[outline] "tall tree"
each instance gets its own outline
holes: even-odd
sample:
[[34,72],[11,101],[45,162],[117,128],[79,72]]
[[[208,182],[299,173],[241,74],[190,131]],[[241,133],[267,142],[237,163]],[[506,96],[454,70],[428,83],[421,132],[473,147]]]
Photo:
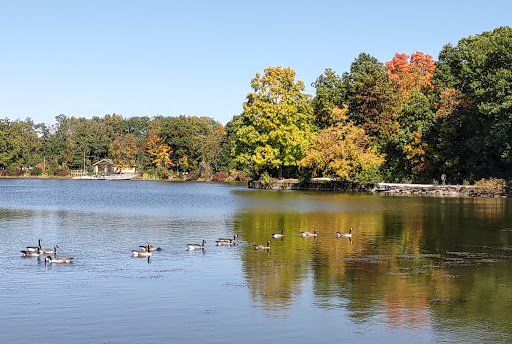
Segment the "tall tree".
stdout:
[[341,118],[336,117],[336,111],[332,111],[336,108],[342,108],[346,102],[346,90],[342,80],[332,69],[327,68],[322,75],[320,75],[312,85],[312,86],[316,88],[316,94],[313,99],[312,104],[314,111],[314,123],[318,128],[323,129],[331,126],[339,122]]
[[[467,118],[462,122],[464,126],[460,131],[471,134],[463,138],[462,146],[458,150],[468,150],[467,160],[459,163],[460,172],[481,177],[495,176],[508,177],[512,176],[512,43],[512,27],[501,27],[491,31],[487,31],[480,34],[461,39],[456,46],[446,45],[440,53],[434,80],[440,86],[439,93],[445,92],[451,88],[460,93],[459,99],[464,99],[472,105],[464,108],[452,108],[456,112],[460,110],[465,111]],[[450,149],[440,154],[447,154],[457,149]],[[460,117],[455,112],[448,117]],[[454,157],[446,156],[447,161]],[[468,112],[471,107],[475,109]]]
[[37,153],[39,145],[39,140],[33,123],[29,118],[25,121],[16,120],[11,122],[8,118],[0,119],[0,167],[5,168],[14,169],[33,166],[39,162],[39,156]]
[[415,51],[410,57],[406,54],[396,54],[391,61],[385,63],[393,92],[399,130],[393,144],[393,152],[389,149],[386,164],[382,166],[387,170],[388,179],[392,176],[396,181],[407,180],[423,181],[430,177],[432,166],[427,160],[428,139],[431,134],[431,129],[434,123],[434,114],[431,99],[431,94],[435,88],[432,83],[432,78],[435,68],[435,63],[430,55]]
[[112,141],[109,147],[110,153],[113,160],[116,165],[121,168],[132,167],[135,165],[137,154],[137,142],[135,136],[130,133],[125,134],[118,134],[116,138]]
[[175,166],[171,159],[171,155],[172,151],[171,147],[167,145],[163,139],[157,136],[148,136],[146,143],[146,148],[145,146],[146,153],[149,157],[152,164],[157,167],[168,168]]
[[295,71],[290,68],[283,68],[279,66],[266,68],[262,77],[258,72],[251,82],[254,92],[247,94],[247,101],[243,105],[244,110],[238,120],[238,128],[233,152],[234,160],[242,165],[254,166],[256,172],[266,169],[278,169],[278,178],[282,178],[282,166],[296,166],[296,162],[302,157],[302,149],[310,140],[313,115],[311,104],[311,97],[303,92],[305,88],[303,82],[299,80],[295,81]]
[[368,54],[362,53],[355,60],[351,65],[350,72],[343,75],[343,81],[347,90],[347,98],[349,109],[349,118],[357,125],[361,125],[367,134],[376,139],[377,143],[381,146],[385,146],[391,136],[397,132],[396,111],[393,107],[394,106],[391,87],[388,73],[384,64]]
[[435,69],[435,63],[431,55],[420,52],[415,52],[410,57],[406,54],[402,54],[396,53],[392,60],[385,63],[389,75],[390,81],[402,95],[404,99],[408,99],[413,91],[420,92],[424,94],[429,94],[434,88],[431,80]]
[[160,130],[157,135],[163,139],[172,149],[171,160],[176,161],[186,156],[190,169],[195,170],[199,169],[200,162],[204,162],[211,166],[217,166],[218,153],[220,152],[220,142],[223,131],[221,124],[209,117],[183,116],[175,117],[159,117],[160,126]]
[[384,160],[383,155],[377,153],[369,137],[360,126],[355,126],[353,122],[347,119],[346,115],[347,110],[346,105],[343,109],[335,108],[336,116],[341,119],[337,124],[328,128],[322,130],[314,139],[314,143],[305,149],[305,155],[303,159],[299,161],[299,166],[312,169],[313,171],[313,176],[329,176],[349,181],[368,182],[377,182],[378,175],[377,171],[379,166]]

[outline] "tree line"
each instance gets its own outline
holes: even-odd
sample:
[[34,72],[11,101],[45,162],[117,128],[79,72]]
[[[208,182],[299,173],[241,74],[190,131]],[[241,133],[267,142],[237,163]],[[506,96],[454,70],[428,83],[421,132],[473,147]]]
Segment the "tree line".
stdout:
[[35,124],[30,120],[0,120],[0,169],[3,174],[20,174],[28,168],[49,175],[65,175],[71,169],[91,169],[93,162],[110,157],[120,167],[137,166],[139,173],[164,179],[185,172],[206,178],[233,176],[238,179],[250,178],[293,177],[303,180],[319,176],[365,184],[381,181],[394,182],[432,182],[444,174],[450,179],[458,176],[469,182],[484,178],[496,177],[509,179],[512,175],[512,28],[501,27],[462,39],[456,45],[448,44],[443,47],[436,63],[432,56],[417,51],[410,55],[398,53],[385,63],[366,53],[361,53],[341,76],[328,67],[312,85],[316,91],[314,96],[306,94],[304,84],[291,68],[269,67],[251,79],[252,92],[247,95],[242,112],[224,126],[212,118],[190,116],[168,117],[161,116],[124,118],[115,114],[89,119],[58,115],[54,125]]

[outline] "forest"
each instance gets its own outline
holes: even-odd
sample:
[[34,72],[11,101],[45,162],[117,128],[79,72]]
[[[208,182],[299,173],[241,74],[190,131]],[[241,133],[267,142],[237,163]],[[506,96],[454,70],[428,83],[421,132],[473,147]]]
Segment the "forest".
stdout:
[[340,74],[327,67],[314,83],[315,95],[306,94],[304,84],[290,67],[269,67],[250,80],[251,92],[242,103],[243,110],[224,126],[212,118],[193,116],[124,117],[117,113],[89,119],[70,117],[63,114],[56,116],[54,125],[35,123],[29,118],[22,120],[0,119],[0,176],[41,175],[67,177],[72,169],[92,171],[92,165],[101,159],[110,158],[120,167],[136,166],[139,176],[149,179],[166,179],[181,178],[215,180],[246,180],[262,178],[298,178],[302,181],[315,177],[325,177],[362,184],[381,182],[440,182],[440,175],[445,174],[449,183],[457,177],[469,184],[484,178],[500,178],[508,180],[512,177],[512,27],[500,27],[490,31],[460,39],[457,45],[446,44],[440,52],[436,62],[432,56],[418,51],[410,54],[397,53],[385,63],[363,52],[353,60],[349,70]]

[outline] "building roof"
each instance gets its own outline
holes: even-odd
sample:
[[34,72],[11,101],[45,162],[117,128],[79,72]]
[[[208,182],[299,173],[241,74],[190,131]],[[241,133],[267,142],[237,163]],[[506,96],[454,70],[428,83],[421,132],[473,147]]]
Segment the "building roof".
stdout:
[[93,166],[95,166],[101,164],[107,164],[114,165],[114,163],[112,159],[103,159],[93,164]]

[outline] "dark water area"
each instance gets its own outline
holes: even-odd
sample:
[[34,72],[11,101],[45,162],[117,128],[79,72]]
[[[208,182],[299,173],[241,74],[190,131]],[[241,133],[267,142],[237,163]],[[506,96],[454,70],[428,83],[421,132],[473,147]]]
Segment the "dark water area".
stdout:
[[[0,238],[3,248],[0,258],[0,343],[131,343],[136,342],[151,343],[196,341],[204,343],[244,342],[321,343],[331,341],[355,343],[508,343],[512,342],[512,328],[509,321],[512,307],[512,206],[510,199],[409,197],[321,192],[250,190],[241,185],[139,181],[0,179]],[[21,251],[27,246],[36,246],[40,237],[44,248],[59,246],[57,255],[74,257],[72,264],[45,264],[44,258],[22,257]],[[148,258],[133,258],[131,251],[148,244],[163,248]],[[215,240],[237,234],[236,246],[215,246]],[[187,251],[187,243],[199,243],[206,239],[205,250]],[[265,244],[270,239],[270,250],[255,250],[253,244]],[[335,232],[346,232],[353,227],[352,238],[337,237]],[[299,232],[316,230],[318,237],[302,237]],[[282,230],[285,236],[275,240],[271,235]]]

